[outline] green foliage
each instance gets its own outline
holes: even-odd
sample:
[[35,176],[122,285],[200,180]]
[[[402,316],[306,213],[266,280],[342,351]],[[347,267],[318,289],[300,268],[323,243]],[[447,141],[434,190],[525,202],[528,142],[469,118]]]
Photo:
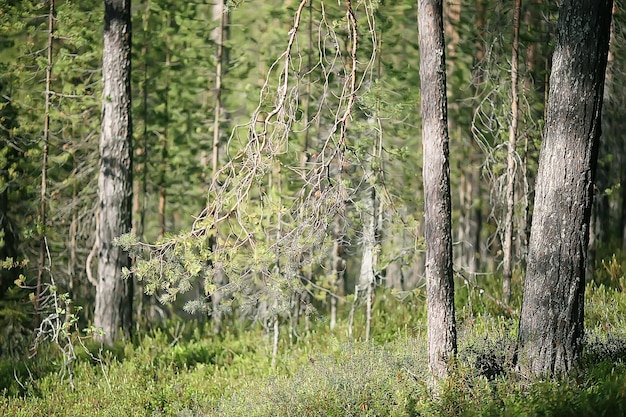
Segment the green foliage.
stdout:
[[13,360],[26,354],[27,350],[32,338],[32,327],[33,307],[32,303],[28,300],[28,292],[16,286],[11,286],[2,296],[0,303],[0,325],[3,330],[0,340],[0,358],[8,358]]
[[600,328],[604,327],[607,329],[618,328],[622,325],[626,324],[626,320],[620,312],[626,305],[626,293],[620,289],[605,286],[601,284],[597,285],[592,283],[587,286],[587,295],[585,303],[585,327],[588,329]]
[[[54,322],[36,360],[17,359],[31,341],[32,304],[27,293],[9,289],[0,300],[1,349],[15,362],[0,360],[0,387],[6,390],[0,412],[11,415],[214,415],[218,413],[262,415],[533,415],[586,414],[599,407],[619,414],[623,391],[623,334],[626,306],[621,231],[623,160],[623,61],[616,53],[607,83],[605,145],[600,156],[598,218],[603,229],[594,281],[587,294],[585,369],[576,380],[541,383],[516,380],[510,367],[517,325],[512,315],[487,296],[499,297],[499,274],[479,274],[474,287],[458,279],[456,303],[461,337],[458,367],[437,399],[429,394],[424,361],[425,308],[418,267],[424,243],[419,230],[422,218],[419,68],[415,1],[353,2],[359,33],[356,100],[346,121],[351,40],[344,2],[308,2],[288,60],[282,61],[299,1],[228,1],[229,29],[223,85],[219,173],[208,167],[212,146],[216,59],[211,32],[215,27],[210,2],[145,0],[133,7],[133,116],[136,231],[117,240],[138,262],[124,274],[165,304],[179,299],[187,312],[212,313],[211,297],[221,295],[228,330],[214,337],[208,323],[147,331],[141,326],[133,342],[102,351],[95,343],[82,350],[82,339],[98,330],[89,327],[93,289],[86,279],[85,264],[93,243],[101,90],[102,6],[94,0],[56,2],[47,205],[50,216],[46,225],[38,221],[44,98],[43,71],[47,65],[47,1],[0,1],[0,141],[0,187],[3,223],[0,229],[1,260],[27,259],[18,272],[22,286],[33,284],[40,238],[45,232],[51,255],[49,274],[57,283],[44,294],[59,302],[43,315]],[[478,212],[476,251],[485,270],[500,257],[496,238],[501,202],[488,193],[501,187],[509,120],[511,9],[502,2],[463,3],[461,15],[446,14],[449,109],[452,164],[454,218],[462,228],[470,211]],[[527,141],[525,179],[532,185],[543,124],[544,97],[556,2],[531,2],[523,6],[520,137]],[[376,277],[395,290],[375,292],[371,345],[362,345],[364,314],[356,312],[354,340],[347,340],[346,316],[361,255],[362,195],[372,187],[382,211]],[[143,297],[141,324],[154,325],[153,311],[164,311],[164,316],[183,314],[176,304],[163,309]],[[278,316],[280,337],[276,370],[270,367],[271,338],[263,324]],[[341,242],[346,282],[340,284],[330,266],[333,241]],[[339,294],[339,321],[331,333],[326,319],[332,294]],[[624,14],[615,15],[614,51],[624,50]],[[472,195],[463,186],[467,174],[484,173]],[[69,309],[68,300],[87,307],[82,311]],[[521,272],[514,277],[514,290],[521,289]],[[382,139],[380,156],[371,150]],[[76,390],[72,392],[67,373],[72,374]],[[519,309],[519,290],[512,306]],[[301,312],[318,311],[302,319]]]
[[613,253],[609,259],[600,259],[599,264],[594,271],[593,282],[597,284],[619,289],[623,292],[626,292],[626,275],[624,269],[625,259],[623,250],[617,254]]
[[241,391],[219,405],[215,414],[226,416],[317,415],[321,412],[329,416],[405,416],[416,415],[416,398],[428,391],[424,383],[427,379],[425,356],[425,347],[422,341],[408,339],[401,343],[387,345],[383,348],[375,348],[363,345],[334,346],[335,353],[331,356],[311,357],[308,364],[299,368],[293,376],[270,378],[260,386],[246,385]]
[[[614,290],[590,285],[587,290],[587,305],[602,304],[615,310],[615,321],[593,314],[588,317],[590,332],[585,342],[584,365],[572,378],[547,381],[528,380],[517,377],[511,362],[515,340],[516,321],[488,314],[475,314],[473,321],[466,321],[459,333],[459,354],[451,376],[441,383],[437,396],[432,395],[428,375],[423,316],[406,327],[408,312],[416,309],[420,297],[402,302],[389,294],[378,294],[376,310],[388,319],[373,333],[389,334],[379,342],[367,344],[345,340],[343,327],[330,332],[323,320],[313,321],[311,329],[296,342],[283,341],[278,367],[270,367],[270,342],[262,329],[241,323],[219,336],[209,336],[211,325],[194,322],[177,322],[139,336],[133,343],[119,344],[113,349],[91,354],[81,350],[74,365],[75,390],[52,369],[59,354],[52,351],[46,356],[53,360],[0,361],[0,381],[4,390],[0,403],[0,414],[16,416],[128,415],[147,416],[274,416],[278,415],[327,416],[571,416],[622,415],[626,410],[626,333],[624,293]],[[97,346],[91,346],[91,352],[98,352]]]

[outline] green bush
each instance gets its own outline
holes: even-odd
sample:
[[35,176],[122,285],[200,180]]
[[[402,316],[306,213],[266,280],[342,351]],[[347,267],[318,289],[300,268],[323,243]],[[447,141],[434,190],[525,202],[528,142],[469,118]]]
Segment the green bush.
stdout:
[[422,397],[427,399],[425,351],[423,341],[416,339],[408,339],[380,347],[367,344],[345,344],[333,355],[310,358],[309,363],[299,368],[292,377],[274,376],[262,382],[251,382],[232,396],[222,401],[215,411],[216,415],[227,416],[309,416],[317,415],[336,416],[359,416],[363,415],[382,416],[409,416],[414,414],[416,402]]

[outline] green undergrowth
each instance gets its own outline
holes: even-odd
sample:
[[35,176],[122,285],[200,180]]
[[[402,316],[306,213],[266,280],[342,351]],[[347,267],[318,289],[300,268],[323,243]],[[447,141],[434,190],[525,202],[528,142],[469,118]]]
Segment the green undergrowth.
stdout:
[[347,337],[346,319],[342,317],[335,331],[328,330],[328,323],[320,317],[311,317],[308,333],[301,322],[297,334],[287,337],[287,322],[283,327],[276,368],[271,367],[271,337],[259,326],[239,324],[218,337],[212,335],[210,323],[180,322],[142,334],[132,341],[107,350],[88,345],[88,352],[82,349],[73,365],[73,390],[67,371],[59,371],[62,360],[47,352],[23,361],[0,361],[0,382],[3,392],[0,402],[0,415],[17,416],[421,416],[626,416],[626,294],[619,289],[589,285],[586,300],[587,334],[583,364],[579,372],[564,380],[531,381],[518,377],[513,370],[512,359],[517,328],[517,318],[505,316],[478,293],[467,295],[480,313],[459,309],[459,353],[451,376],[439,385],[435,396],[427,373],[423,295],[418,292],[400,297],[389,293],[377,294],[372,334],[375,339],[367,343],[358,340],[362,332],[362,317],[356,317],[352,342]]

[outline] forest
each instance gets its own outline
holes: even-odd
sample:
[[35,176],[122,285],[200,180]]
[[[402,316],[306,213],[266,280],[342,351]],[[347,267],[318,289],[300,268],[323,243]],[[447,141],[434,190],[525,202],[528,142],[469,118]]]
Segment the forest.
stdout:
[[567,416],[626,415],[626,185],[626,133],[621,115],[626,101],[626,23],[621,0],[263,0],[80,0],[0,0],[0,327],[0,416],[45,416]]

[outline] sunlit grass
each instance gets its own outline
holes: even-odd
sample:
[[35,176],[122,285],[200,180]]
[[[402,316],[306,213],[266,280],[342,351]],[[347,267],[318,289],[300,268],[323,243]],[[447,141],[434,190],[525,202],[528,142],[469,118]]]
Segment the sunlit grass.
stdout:
[[[74,366],[75,391],[71,391],[67,375],[59,373],[60,367],[43,352],[36,358],[20,363],[4,362],[0,368],[4,391],[0,405],[0,414],[10,416],[363,416],[563,416],[626,415],[626,295],[619,289],[589,286],[587,293],[587,335],[582,369],[570,378],[550,381],[530,381],[518,377],[512,366],[517,326],[516,318],[502,317],[496,307],[481,299],[479,294],[471,294],[473,306],[482,303],[478,313],[459,311],[459,354],[451,377],[441,383],[437,395],[433,395],[429,383],[426,359],[423,298],[418,292],[400,301],[391,294],[377,293],[372,343],[348,340],[345,319],[332,333],[321,317],[312,317],[310,332],[298,326],[299,338],[287,336],[287,325],[283,326],[277,368],[271,368],[271,339],[258,325],[244,331],[243,323],[219,337],[212,336],[209,325],[189,321],[184,328],[176,324],[144,334],[132,343],[121,344],[115,349],[99,352],[95,346],[90,347],[91,355],[82,352]],[[363,325],[360,317],[355,323],[355,330]]]

